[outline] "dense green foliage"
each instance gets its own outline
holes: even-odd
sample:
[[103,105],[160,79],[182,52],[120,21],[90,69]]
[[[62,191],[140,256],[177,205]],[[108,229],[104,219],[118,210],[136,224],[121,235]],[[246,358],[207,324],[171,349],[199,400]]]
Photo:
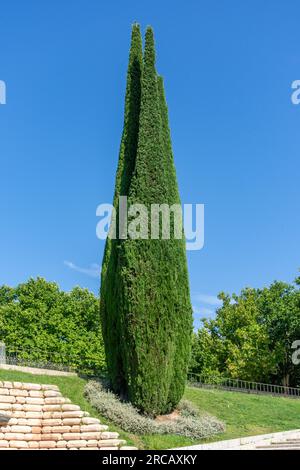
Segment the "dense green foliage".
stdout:
[[8,352],[14,353],[18,350],[18,357],[35,361],[49,361],[59,364],[65,364],[81,370],[105,370],[105,363],[103,343],[99,321],[99,300],[88,290],[77,287],[69,292],[61,291],[56,283],[48,282],[41,278],[36,278],[12,288],[5,286],[0,286],[0,341],[4,341]]
[[[151,226],[143,237],[113,240],[108,239],[103,262],[101,296],[101,309],[106,352],[110,376],[114,390],[118,393],[127,396],[138,409],[150,414],[166,413],[175,407],[183,394],[190,351],[192,320],[184,239],[174,238],[174,220],[171,215],[171,239],[150,239]],[[147,28],[141,76],[128,74],[127,82],[135,82],[135,91],[140,86],[140,108],[137,102],[138,92],[132,98],[132,86],[127,86],[123,140],[125,135],[138,145],[131,145],[128,155],[123,154],[121,146],[115,193],[128,196],[128,205],[143,204],[151,214],[151,204],[166,204],[170,206],[180,202],[171,145],[167,108],[165,100],[162,79],[158,78],[155,67],[155,48],[152,28]],[[140,59],[140,42],[133,37],[141,35],[136,24],[133,28],[129,67],[130,73],[133,54]],[[128,113],[128,94],[135,110],[130,116],[136,120],[139,111],[138,127],[128,124],[126,117]],[[125,170],[126,158],[130,160],[129,169]],[[115,198],[114,205],[118,212],[118,205]],[[120,181],[127,182],[121,186]]]
[[[121,141],[115,187],[114,201],[113,203],[116,210],[116,218],[117,234],[119,229],[119,197],[127,195],[135,163],[137,147],[139,122],[141,91],[142,55],[142,40],[139,26],[135,23],[132,29],[131,44],[128,69],[125,102],[125,111],[123,132]],[[117,392],[122,392],[125,388],[123,368],[123,363],[120,339],[120,317],[118,308],[119,302],[119,295],[117,279],[116,280],[117,273],[120,239],[112,239],[107,237],[102,266],[101,277],[100,309],[101,315],[103,336],[105,344],[106,357],[108,372],[114,388]]]
[[[169,315],[170,328],[175,336],[175,350],[173,362],[173,378],[170,385],[169,396],[169,402],[172,407],[176,405],[183,395],[185,386],[187,365],[190,358],[192,321],[187,265],[185,249],[185,236],[180,239],[171,238],[168,243],[171,252],[172,260],[169,267],[171,281],[170,286],[172,294],[172,304]],[[164,156],[165,161],[164,166],[164,172],[166,172],[166,184],[168,184],[168,190],[167,197],[170,205],[181,203],[179,193],[172,149],[171,138],[169,126],[168,111],[167,105],[165,97],[164,86],[162,77],[158,77],[158,90],[160,110],[162,125],[162,133]],[[173,235],[174,223],[174,219],[171,217],[171,232]]]
[[235,295],[231,297],[224,294],[219,295],[224,304],[218,309],[215,320],[203,320],[203,327],[195,334],[193,339],[192,358],[190,368],[191,372],[208,375],[220,375],[247,380],[281,384],[293,386],[298,385],[300,376],[299,366],[292,364],[293,342],[300,339],[300,291],[295,285],[291,285],[281,282],[274,282],[269,288],[257,289],[244,289],[239,296]]

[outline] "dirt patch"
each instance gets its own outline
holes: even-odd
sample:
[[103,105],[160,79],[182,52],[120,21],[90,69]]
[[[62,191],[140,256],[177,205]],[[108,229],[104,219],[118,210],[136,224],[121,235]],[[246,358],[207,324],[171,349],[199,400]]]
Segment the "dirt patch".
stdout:
[[157,416],[155,419],[156,422],[166,422],[175,421],[179,418],[180,414],[181,413],[177,410],[174,410],[172,413],[164,415]]

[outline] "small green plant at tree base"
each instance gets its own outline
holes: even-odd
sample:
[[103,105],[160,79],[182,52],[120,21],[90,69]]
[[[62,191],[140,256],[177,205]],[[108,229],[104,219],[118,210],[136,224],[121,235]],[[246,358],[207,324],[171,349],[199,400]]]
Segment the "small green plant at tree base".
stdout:
[[100,382],[90,381],[85,388],[85,396],[93,407],[103,416],[118,426],[124,431],[141,435],[148,434],[158,434],[162,435],[171,434],[193,439],[207,438],[218,433],[224,432],[225,427],[223,423],[216,418],[208,414],[201,416],[195,406],[186,400],[182,400],[179,404],[178,409],[178,416],[174,419],[163,421],[157,421],[147,416],[140,414],[138,410],[130,403],[121,401],[120,398],[110,391],[106,390]]

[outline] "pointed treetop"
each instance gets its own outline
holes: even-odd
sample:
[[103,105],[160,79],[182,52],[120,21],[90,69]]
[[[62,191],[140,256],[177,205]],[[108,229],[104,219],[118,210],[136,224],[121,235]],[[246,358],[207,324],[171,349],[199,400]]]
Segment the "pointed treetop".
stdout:
[[144,60],[145,64],[149,64],[150,66],[154,66],[155,64],[155,48],[154,33],[152,27],[148,26],[146,31],[145,38],[145,45]]
[[136,33],[140,33],[140,25],[137,23],[133,23],[132,28],[132,35],[134,35]]
[[131,60],[133,57],[131,56],[135,56],[138,55],[140,59],[142,56],[142,39],[141,35],[140,26],[137,22],[132,25],[131,40],[130,54]]

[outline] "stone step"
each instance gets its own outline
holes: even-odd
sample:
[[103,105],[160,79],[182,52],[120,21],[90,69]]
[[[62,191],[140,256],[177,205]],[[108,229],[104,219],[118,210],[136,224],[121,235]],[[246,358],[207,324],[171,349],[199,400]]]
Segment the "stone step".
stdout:
[[293,443],[285,441],[281,441],[279,442],[275,442],[267,444],[260,444],[256,445],[256,449],[279,449],[283,448],[288,449],[292,449],[296,447],[298,448],[300,447],[300,443]]
[[297,445],[299,444],[300,446],[300,440],[296,441],[297,440],[293,441],[286,440],[284,441],[273,441],[272,440],[271,445]]
[[103,449],[134,449],[121,439],[117,432],[110,432],[107,425],[101,424],[99,419],[90,417],[89,413],[82,411],[78,405],[73,405],[68,398],[64,398],[60,392],[58,387],[54,385],[43,385],[27,383],[0,381],[0,449],[31,449],[41,450],[48,449],[71,450],[95,449],[99,451]]
[[271,442],[270,445],[273,446],[293,446],[298,445],[296,446],[300,445],[300,443],[295,442],[297,443],[295,443],[286,441],[280,441],[276,442]]
[[258,446],[254,449],[257,450],[271,450],[269,451],[276,450],[300,450],[300,446],[291,447],[287,446],[283,447],[285,446],[278,447],[274,446],[275,447],[269,446]]

